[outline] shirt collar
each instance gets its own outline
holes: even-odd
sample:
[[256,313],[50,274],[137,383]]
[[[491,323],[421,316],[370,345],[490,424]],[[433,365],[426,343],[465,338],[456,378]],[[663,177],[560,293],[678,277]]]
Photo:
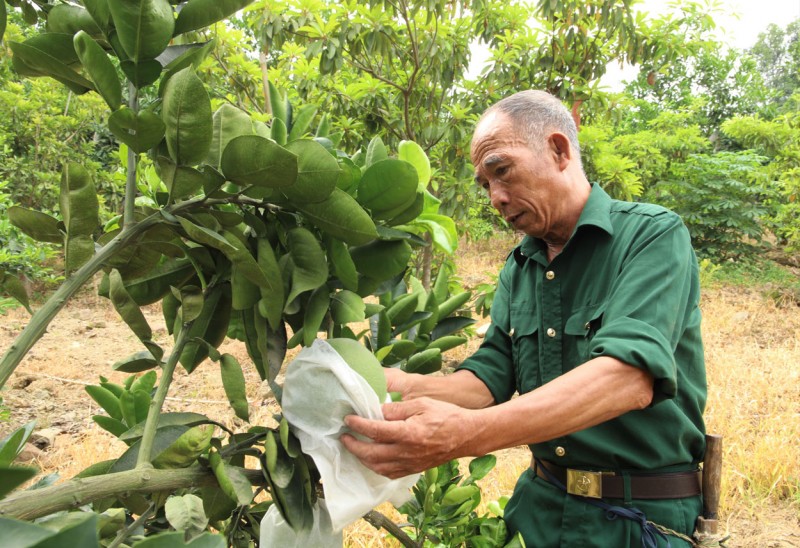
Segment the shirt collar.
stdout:
[[[591,191],[570,239],[583,227],[594,226],[604,231],[612,236],[614,232],[610,217],[611,197],[596,183],[591,183]],[[519,264],[526,258],[540,258],[542,263],[547,265],[546,256],[546,246],[542,240],[526,236],[514,251],[514,256]]]

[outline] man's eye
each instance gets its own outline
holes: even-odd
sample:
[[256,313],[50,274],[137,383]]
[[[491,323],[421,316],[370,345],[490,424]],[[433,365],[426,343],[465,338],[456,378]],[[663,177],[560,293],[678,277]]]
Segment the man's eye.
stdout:
[[495,174],[498,176],[501,176],[507,173],[508,168],[504,166],[503,167],[499,167],[495,170]]

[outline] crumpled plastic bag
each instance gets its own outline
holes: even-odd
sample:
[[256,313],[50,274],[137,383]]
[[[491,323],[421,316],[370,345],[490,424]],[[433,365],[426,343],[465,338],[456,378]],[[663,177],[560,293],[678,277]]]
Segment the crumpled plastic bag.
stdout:
[[350,367],[326,341],[317,339],[310,347],[305,347],[287,367],[281,404],[283,412],[300,442],[303,452],[311,456],[320,473],[331,524],[334,531],[339,531],[375,507],[388,500],[398,507],[411,497],[410,489],[417,481],[419,473],[393,480],[367,469],[338,439],[348,430],[343,421],[345,416],[353,414],[372,419],[383,420],[380,401],[368,383]]
[[323,500],[319,500],[313,510],[314,519],[313,526],[310,530],[296,532],[283,517],[275,504],[271,505],[261,522],[260,539],[259,545],[263,547],[288,548],[340,548],[343,543],[343,536],[341,531],[335,532],[333,531],[327,509]]

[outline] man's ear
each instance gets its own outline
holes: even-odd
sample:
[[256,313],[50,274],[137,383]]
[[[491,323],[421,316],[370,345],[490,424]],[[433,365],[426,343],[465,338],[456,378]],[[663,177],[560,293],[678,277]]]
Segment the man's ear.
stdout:
[[563,171],[572,159],[574,152],[571,147],[569,139],[563,134],[558,132],[554,132],[549,136],[548,141],[549,148],[555,159],[560,169]]

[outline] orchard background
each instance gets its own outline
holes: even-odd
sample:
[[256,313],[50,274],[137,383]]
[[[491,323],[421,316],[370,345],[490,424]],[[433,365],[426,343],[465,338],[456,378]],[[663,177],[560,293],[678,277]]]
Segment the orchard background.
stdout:
[[[28,523],[1,518],[4,532],[58,544],[92,537],[104,545],[253,545],[260,517],[272,502],[295,527],[307,527],[318,478],[280,420],[281,366],[317,337],[352,337],[364,343],[385,365],[428,374],[445,374],[479,344],[473,331],[490,309],[494,278],[514,238],[473,183],[467,154],[472,124],[488,104],[520,88],[544,88],[563,99],[581,125],[580,137],[588,176],[618,198],[659,202],[683,215],[701,260],[709,382],[708,427],[725,436],[723,522],[734,546],[796,546],[800,503],[797,401],[800,284],[798,280],[798,81],[800,21],[769,28],[744,52],[720,46],[712,6],[688,1],[657,19],[636,13],[636,2],[605,0],[531,3],[396,1],[358,3],[168,0],[5,0],[0,8],[0,301],[2,346],[0,408],[0,514],[26,518]],[[382,545],[390,528],[405,544],[503,546],[502,501],[527,460],[524,450],[508,450],[491,459],[444,466],[425,475],[416,504],[382,509],[348,530],[346,545]],[[599,82],[612,61],[634,64],[640,75],[621,92],[606,91]],[[476,46],[491,53],[481,71],[468,70]],[[17,458],[29,438],[44,449]],[[446,504],[461,485],[458,508]],[[403,533],[392,524],[410,521]]]

